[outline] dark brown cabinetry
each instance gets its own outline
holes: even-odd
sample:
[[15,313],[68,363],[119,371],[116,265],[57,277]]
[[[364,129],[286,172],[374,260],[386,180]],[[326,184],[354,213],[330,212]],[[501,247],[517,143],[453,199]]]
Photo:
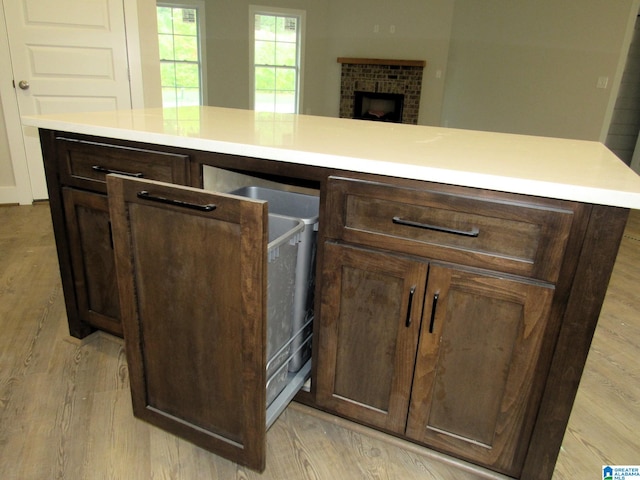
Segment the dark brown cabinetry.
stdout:
[[425,183],[402,187],[389,183],[332,177],[327,196],[328,208],[332,213],[326,225],[327,237],[340,239],[346,242],[452,262],[463,265],[494,270],[554,282],[559,274],[577,204],[543,199],[536,199],[464,188]]
[[517,279],[508,279],[448,266],[436,265],[377,251],[330,243],[325,245],[324,282],[316,400],[322,406],[353,419],[408,437],[436,448],[513,475],[518,473],[524,451],[518,447],[531,431],[532,419],[527,416],[539,402],[539,392],[532,387],[539,383],[545,370],[539,366],[539,353],[546,330],[554,288]]
[[546,365],[540,354],[547,328],[554,290],[552,286],[530,283],[523,279],[503,278],[492,275],[436,265],[431,265],[426,296],[427,300],[419,344],[406,433],[410,438],[514,476],[520,472],[524,452],[522,439],[529,438],[541,392],[536,388],[546,371]]
[[318,346],[316,386],[316,401],[321,405],[346,416],[400,434],[404,433],[413,375],[416,347],[418,341],[427,270],[427,264],[387,253],[328,243],[324,247],[322,316],[321,323],[321,342]]
[[[265,468],[266,430],[306,381],[311,367],[306,363],[299,371],[288,373],[285,366],[286,386],[267,407],[266,349],[267,345],[267,263],[286,247],[266,251],[271,242],[266,203],[180,185],[188,183],[188,172],[205,161],[236,162],[234,157],[191,151],[186,154],[164,147],[117,142],[109,145],[91,137],[41,132],[51,203],[71,335],[82,338],[96,328],[125,337],[134,415],[236,462],[260,471]],[[201,182],[201,172],[196,171],[195,183]]]
[[259,470],[265,469],[266,400],[265,395],[267,212],[267,204],[157,182],[111,177],[108,181],[126,345],[134,412],[136,416],[233,460]]
[[473,197],[473,191],[432,186],[426,189],[400,188],[392,185],[332,177],[326,191],[334,212],[324,248],[322,302],[317,360],[317,403],[325,408],[513,476],[520,473],[541,395],[541,387],[549,365],[548,351],[558,327],[551,314],[556,281],[574,218],[575,205],[511,202],[505,197]]
[[63,279],[69,324],[72,335],[83,337],[96,328],[122,336],[117,289],[106,185],[106,174],[117,173],[138,178],[147,178],[181,184],[187,184],[188,155],[180,154],[123,145],[111,145],[70,134],[57,135],[50,132],[42,137],[43,150],[46,160],[46,170]]
[[413,439],[439,449],[510,474],[516,474],[524,451],[517,448],[520,438],[530,433],[539,394],[534,388],[544,371],[538,368],[540,351],[549,316],[554,288],[517,279],[508,279],[441,265],[430,265],[428,275],[426,263],[386,253],[330,243],[324,249],[322,323],[316,401],[323,406],[348,417]]
[[[43,130],[40,134],[70,332],[81,339],[97,328],[120,334],[123,317],[135,415],[228,458],[260,470],[265,466],[265,441],[264,204],[190,188],[178,189],[168,183],[202,187],[203,164],[320,189],[321,199],[311,391],[297,397],[302,402],[524,480],[551,478],[628,213],[626,209],[496,192],[203,151]],[[137,197],[144,190],[197,208]],[[107,198],[106,176],[110,172],[113,186]],[[217,205],[212,211],[201,210],[202,205]],[[136,178],[127,183],[121,174]]]
[[97,328],[122,336],[122,325],[120,319],[120,310],[117,285],[107,195],[67,187],[63,187],[62,194],[66,218],[67,232],[69,239],[78,314],[85,322]]

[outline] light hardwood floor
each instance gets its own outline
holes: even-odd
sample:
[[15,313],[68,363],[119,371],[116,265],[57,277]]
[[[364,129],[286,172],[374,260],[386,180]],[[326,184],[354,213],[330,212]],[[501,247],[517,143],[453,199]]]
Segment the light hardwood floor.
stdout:
[[[122,340],[99,332],[82,341],[69,337],[48,208],[47,204],[19,207],[0,207],[0,480],[85,479],[338,479],[445,479],[468,480],[486,477],[480,472],[424,449],[293,403],[268,432],[267,470],[261,475],[238,466],[146,424],[132,417],[126,366]],[[602,464],[640,464],[640,213],[632,212],[553,479],[600,479]]]

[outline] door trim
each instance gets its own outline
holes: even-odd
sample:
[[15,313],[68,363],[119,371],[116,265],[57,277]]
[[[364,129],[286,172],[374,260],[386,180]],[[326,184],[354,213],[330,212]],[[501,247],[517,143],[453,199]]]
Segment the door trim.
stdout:
[[17,203],[23,205],[31,204],[33,200],[22,133],[22,127],[15,90],[12,86],[13,77],[12,66],[8,40],[4,8],[0,8],[0,63],[11,67],[0,71],[0,96],[6,129],[10,157],[9,161],[13,171],[13,185],[0,186],[0,203]]

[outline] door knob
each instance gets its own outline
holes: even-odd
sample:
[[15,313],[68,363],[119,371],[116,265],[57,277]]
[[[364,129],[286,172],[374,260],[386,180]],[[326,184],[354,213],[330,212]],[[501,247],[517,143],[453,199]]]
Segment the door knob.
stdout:
[[22,81],[19,81],[18,85],[20,89],[25,90],[29,89],[30,85],[28,81],[24,80],[20,80]]

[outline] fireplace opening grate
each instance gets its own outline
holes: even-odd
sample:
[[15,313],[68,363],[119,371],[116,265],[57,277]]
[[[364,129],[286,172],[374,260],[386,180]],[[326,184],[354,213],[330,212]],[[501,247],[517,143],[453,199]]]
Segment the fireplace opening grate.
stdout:
[[353,118],[356,119],[402,123],[402,114],[404,102],[404,95],[400,94],[358,91],[354,91],[354,107]]

